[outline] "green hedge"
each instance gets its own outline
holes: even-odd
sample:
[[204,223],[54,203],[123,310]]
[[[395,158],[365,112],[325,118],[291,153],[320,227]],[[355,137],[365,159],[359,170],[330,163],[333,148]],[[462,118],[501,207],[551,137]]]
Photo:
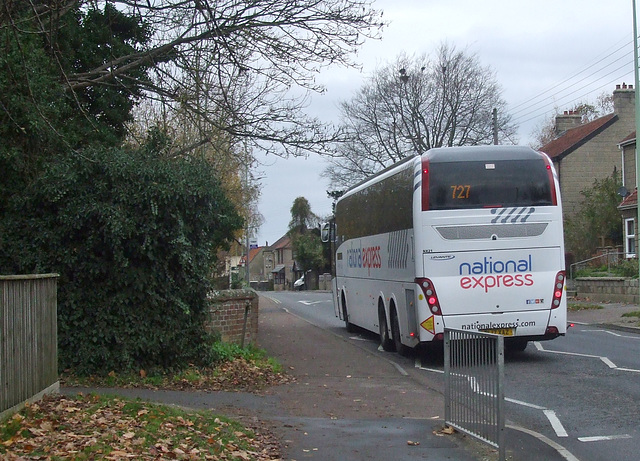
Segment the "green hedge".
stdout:
[[243,222],[222,191],[214,169],[207,161],[195,158],[169,159],[156,154],[158,145],[153,148],[133,150],[115,148],[90,150],[48,160],[42,174],[21,190],[11,194],[0,216],[0,271],[5,274],[60,273],[58,301],[60,367],[80,374],[143,369],[181,367],[190,364],[206,364],[211,358],[211,339],[202,328],[207,298],[217,248],[226,244]]

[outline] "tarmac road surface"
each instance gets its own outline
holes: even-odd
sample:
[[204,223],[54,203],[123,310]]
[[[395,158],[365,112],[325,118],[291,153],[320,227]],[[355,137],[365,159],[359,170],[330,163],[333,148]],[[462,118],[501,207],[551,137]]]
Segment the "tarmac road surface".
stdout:
[[[132,389],[86,390],[74,388],[62,392],[94,391],[110,393],[199,409],[210,409],[216,413],[258,421],[266,425],[282,439],[284,459],[293,460],[311,459],[320,461],[349,460],[385,461],[394,459],[427,460],[433,461],[448,460],[497,460],[497,451],[463,434],[444,435],[437,432],[444,427],[444,397],[441,389],[417,382],[398,365],[381,354],[375,353],[325,329],[320,328],[289,312],[284,305],[261,295],[260,302],[258,346],[280,362],[296,382],[271,388],[262,395],[230,392],[187,392]],[[520,428],[508,427],[506,431],[507,460],[559,460],[578,461],[562,447],[538,434]]]

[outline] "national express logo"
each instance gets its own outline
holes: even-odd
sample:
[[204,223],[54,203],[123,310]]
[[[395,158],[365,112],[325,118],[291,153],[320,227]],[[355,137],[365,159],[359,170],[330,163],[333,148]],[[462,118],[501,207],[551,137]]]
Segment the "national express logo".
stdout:
[[372,247],[358,248],[352,248],[347,250],[347,258],[348,266],[352,268],[365,268],[369,269],[374,268],[381,268],[381,263],[380,246],[370,246]]
[[481,260],[474,262],[466,262],[459,265],[460,285],[464,290],[480,289],[487,293],[490,289],[503,287],[507,288],[514,287],[532,286],[534,282],[532,271],[532,257],[530,253],[527,258],[515,260],[495,260],[491,257],[485,257]]

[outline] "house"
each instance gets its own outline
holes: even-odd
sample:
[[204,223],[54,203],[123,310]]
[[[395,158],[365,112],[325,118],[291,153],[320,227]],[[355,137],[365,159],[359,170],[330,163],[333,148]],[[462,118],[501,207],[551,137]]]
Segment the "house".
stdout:
[[[268,289],[269,273],[265,270],[264,253],[267,247],[250,248],[249,253],[249,282],[251,287],[255,289],[264,290]],[[246,280],[246,254],[243,254],[239,264],[242,278]]]
[[619,143],[635,130],[635,92],[632,85],[617,85],[613,93],[614,112],[582,125],[580,114],[568,111],[556,116],[555,127],[557,138],[539,149],[550,156],[558,173],[565,215],[570,215],[578,211],[583,199],[581,192],[593,185],[594,181],[611,176],[614,171],[625,171],[629,169],[624,167]]
[[281,290],[292,289],[296,277],[295,262],[293,256],[293,250],[291,240],[286,234],[273,244],[265,249],[263,254],[265,271],[269,271],[270,276],[269,280],[273,281],[274,290]]
[[621,192],[623,199],[618,207],[622,217],[624,238],[623,242],[625,258],[635,258],[638,250],[638,239],[636,238],[638,231],[638,205],[636,175],[636,132],[634,131],[620,142],[619,146],[622,152],[622,162],[623,166],[622,175],[622,180],[623,188]]

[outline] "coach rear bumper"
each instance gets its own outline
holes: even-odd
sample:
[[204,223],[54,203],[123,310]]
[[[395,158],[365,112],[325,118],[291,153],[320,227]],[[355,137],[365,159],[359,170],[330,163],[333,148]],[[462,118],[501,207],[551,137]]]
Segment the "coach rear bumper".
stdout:
[[550,340],[566,334],[566,314],[562,316],[562,311],[557,309],[532,311],[510,312],[495,314],[446,315],[439,318],[440,322],[435,323],[441,328],[436,328],[435,335],[429,333],[421,336],[421,340],[429,342],[440,337],[437,333],[443,333],[445,328],[456,329],[466,331],[478,331],[491,332],[504,335],[506,337],[515,337],[525,340]]

